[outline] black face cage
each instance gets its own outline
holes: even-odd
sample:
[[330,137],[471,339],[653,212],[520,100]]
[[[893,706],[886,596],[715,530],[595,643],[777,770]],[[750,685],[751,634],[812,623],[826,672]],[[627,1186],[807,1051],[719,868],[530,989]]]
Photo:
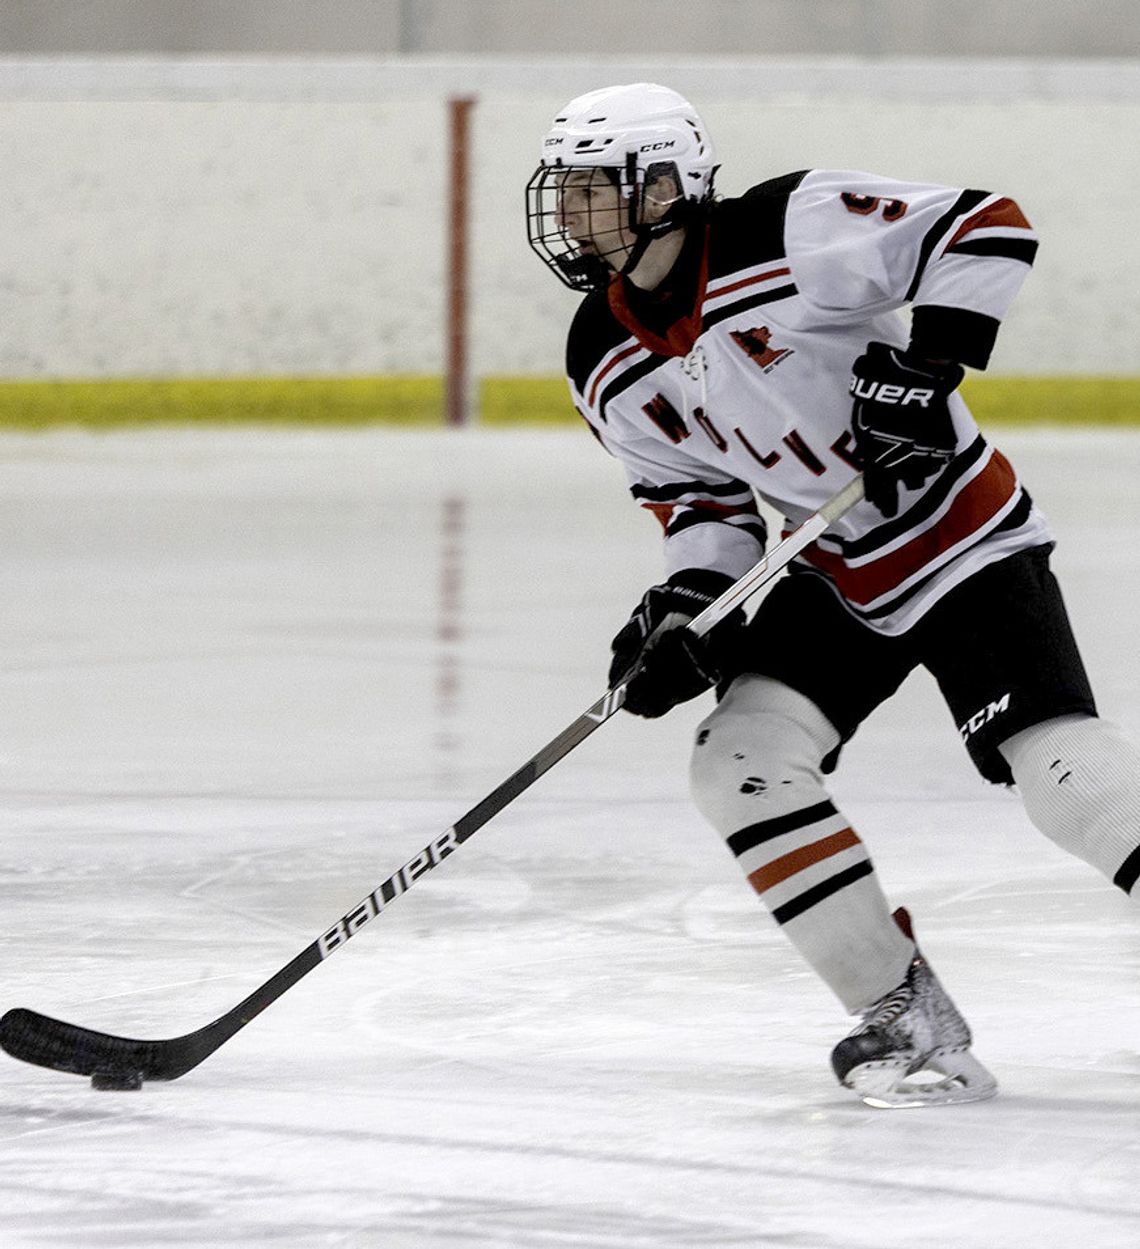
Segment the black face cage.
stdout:
[[[619,266],[607,263],[607,257],[617,255],[627,250],[636,234],[636,196],[630,193],[633,188],[622,186],[621,171],[615,168],[593,167],[540,166],[527,184],[527,227],[530,246],[563,283],[574,290],[587,291],[606,286]],[[625,224],[629,234],[616,227],[603,233],[587,230],[590,238],[589,250],[585,250],[560,224],[562,185],[569,174],[588,173],[592,177],[583,185],[587,186],[595,179],[617,187],[628,197],[629,217]]]

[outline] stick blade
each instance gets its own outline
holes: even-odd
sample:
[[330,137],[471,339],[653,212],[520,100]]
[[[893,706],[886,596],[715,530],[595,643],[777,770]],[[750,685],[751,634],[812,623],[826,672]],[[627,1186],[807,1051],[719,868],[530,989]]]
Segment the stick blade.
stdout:
[[7,1012],[0,1020],[0,1048],[13,1057],[32,1064],[62,1072],[91,1076],[97,1073],[128,1071],[139,1073],[144,1080],[173,1080],[200,1061],[191,1037],[169,1041],[151,1041],[120,1037],[77,1026],[22,1008],[17,1008]]

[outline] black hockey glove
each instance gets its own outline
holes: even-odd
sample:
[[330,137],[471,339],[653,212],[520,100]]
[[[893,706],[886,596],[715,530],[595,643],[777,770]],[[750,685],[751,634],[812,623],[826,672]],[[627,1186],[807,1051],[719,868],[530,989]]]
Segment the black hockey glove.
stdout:
[[964,370],[955,363],[937,364],[881,342],[870,342],[864,354],[854,362],[850,388],[853,399],[853,423],[856,448],[863,467],[866,498],[888,518],[898,512],[898,483],[916,490],[951,459],[956,448],[956,438],[947,398],[963,379]]
[[715,627],[715,645],[710,634],[701,638],[680,627],[694,618],[734,583],[728,575],[710,570],[694,569],[675,573],[666,583],[651,587],[611,644],[613,656],[609,672],[610,688],[627,679],[624,708],[636,715],[653,719],[706,691],[721,678],[726,635],[738,631],[744,620],[743,612],[735,613]]

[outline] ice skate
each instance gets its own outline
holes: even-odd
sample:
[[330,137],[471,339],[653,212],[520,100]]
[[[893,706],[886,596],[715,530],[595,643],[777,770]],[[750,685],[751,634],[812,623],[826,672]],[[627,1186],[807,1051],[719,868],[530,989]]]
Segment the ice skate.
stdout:
[[[904,1108],[965,1103],[987,1099],[997,1094],[996,1079],[969,1053],[972,1039],[969,1027],[921,954],[917,953],[902,984],[867,1009],[859,1026],[835,1047],[830,1060],[840,1083],[856,1092],[867,1105],[878,1108]],[[901,909],[895,913],[895,920],[908,935],[912,935],[908,913]]]

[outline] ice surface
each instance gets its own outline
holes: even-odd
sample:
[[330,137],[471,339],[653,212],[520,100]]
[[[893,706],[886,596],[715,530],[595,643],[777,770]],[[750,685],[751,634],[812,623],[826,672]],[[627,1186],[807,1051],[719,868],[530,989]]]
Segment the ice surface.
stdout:
[[[927,952],[974,1026],[977,1051],[1003,1085],[996,1102],[939,1111],[872,1112],[834,1085],[826,1056],[848,1021],[774,928],[686,797],[687,742],[705,699],[653,725],[616,717],[358,937],[190,1075],[137,1093],[94,1093],[86,1081],[0,1060],[0,1242],[6,1249],[327,1246],[345,1249],[506,1246],[1007,1249],[1133,1249],[1140,1241],[1140,918],[1124,896],[1036,835],[1013,796],[977,781],[931,682],[916,676],[849,746],[834,791],[869,843],[890,896],[912,908]],[[602,692],[608,639],[658,568],[655,527],[627,501],[618,471],[582,430],[518,433],[160,431],[1,438],[0,881],[0,1010],[20,1004],[126,1034],[168,1036],[202,1025],[241,999],[556,734]],[[1140,735],[1135,616],[1140,588],[1140,435],[1040,432],[998,437],[1062,537],[1056,563],[1105,713]]]

